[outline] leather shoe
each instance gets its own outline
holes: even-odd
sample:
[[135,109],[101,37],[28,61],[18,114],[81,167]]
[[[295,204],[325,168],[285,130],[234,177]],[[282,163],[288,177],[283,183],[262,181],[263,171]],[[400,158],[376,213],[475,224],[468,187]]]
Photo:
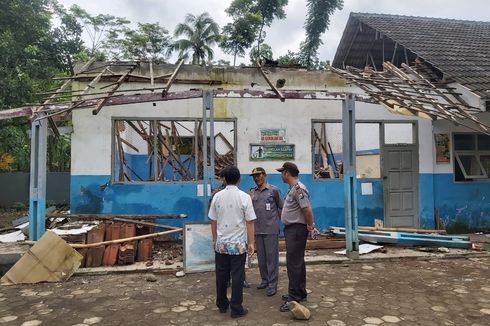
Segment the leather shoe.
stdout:
[[280,306],[280,309],[279,307],[280,312],[285,312],[289,311],[289,303],[290,302],[286,301]]
[[248,314],[248,310],[247,308],[243,308],[241,312],[239,313],[234,313],[232,310],[231,314],[231,318],[239,318],[244,316]]
[[222,313],[226,313],[228,309],[228,307],[224,308],[219,308],[219,312]]
[[257,289],[264,289],[269,285],[266,283],[260,283],[257,287]]
[[250,288],[250,285],[245,279],[243,283],[243,288]]
[[277,292],[277,290],[273,288],[269,288],[267,291],[266,295],[269,296],[274,296]]

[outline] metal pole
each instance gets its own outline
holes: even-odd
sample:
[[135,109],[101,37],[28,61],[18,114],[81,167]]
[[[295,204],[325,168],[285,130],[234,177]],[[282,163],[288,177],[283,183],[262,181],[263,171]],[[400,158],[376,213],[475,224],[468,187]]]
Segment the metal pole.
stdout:
[[357,201],[356,158],[355,119],[355,102],[352,94],[348,94],[343,101],[342,125],[343,135],[343,149],[344,189],[345,224],[346,249],[348,258],[359,258],[358,222]]
[[213,100],[212,99],[212,93],[208,90],[203,92],[203,109],[202,113],[203,127],[203,194],[204,220],[206,220],[208,215],[209,203],[208,204],[209,198],[208,190],[209,172],[208,158],[207,137],[208,134],[207,131],[208,113],[211,109]]
[[46,167],[47,145],[47,126],[48,122],[47,118],[42,120],[34,120],[31,124],[31,153],[30,176],[29,218],[29,239],[35,241],[39,240],[45,231],[46,188]]
[[213,186],[213,182],[215,179],[215,141],[214,120],[214,107],[213,103],[214,99],[214,94],[211,90],[211,104],[209,108],[210,132],[210,167],[208,176],[210,179],[209,183],[210,181],[211,186]]

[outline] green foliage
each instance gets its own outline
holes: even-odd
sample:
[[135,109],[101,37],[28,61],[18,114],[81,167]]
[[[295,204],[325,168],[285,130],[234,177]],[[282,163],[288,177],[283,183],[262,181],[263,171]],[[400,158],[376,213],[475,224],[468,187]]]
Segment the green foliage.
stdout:
[[71,147],[71,140],[69,135],[61,135],[58,137],[49,136],[48,139],[47,167],[48,171],[53,172],[61,172],[70,171],[71,159],[70,153]]
[[7,154],[12,156],[14,160],[7,170],[12,171],[28,171],[29,169],[30,154],[28,133],[27,133],[29,126],[27,119],[23,117],[24,124],[20,124],[20,123],[8,125],[4,122],[0,123],[0,156]]
[[69,13],[84,27],[87,32],[91,42],[88,51],[89,55],[92,56],[102,47],[109,34],[122,32],[130,22],[130,21],[125,18],[106,14],[90,15],[88,12],[77,5],[72,5],[69,9]]
[[323,43],[321,40],[321,36],[325,31],[327,29],[330,22],[329,18],[336,9],[342,10],[343,6],[343,0],[307,0],[307,16],[304,26],[306,33],[305,41],[302,42],[300,48],[300,60],[303,65],[311,69],[314,68],[318,68],[319,64],[318,59],[318,48]]
[[245,57],[245,50],[251,47],[255,39],[255,35],[257,27],[260,23],[260,18],[256,15],[252,14],[248,14],[243,17],[238,17],[232,22],[223,27],[222,34],[219,46],[222,48],[225,53],[234,55],[233,65],[235,66],[237,56],[241,57]]
[[[286,16],[284,8],[288,3],[288,0],[233,0],[229,7],[224,11],[236,21],[248,17],[254,17],[253,20],[249,18],[249,28],[254,30],[255,40],[257,40],[257,47],[255,51],[261,53],[260,46],[265,38],[264,26],[270,27],[274,19],[284,19]],[[258,21],[258,23],[251,23],[254,21]]]
[[13,202],[11,206],[11,209],[18,211],[22,211],[27,209],[28,208],[26,204],[22,202]]
[[252,65],[255,65],[258,61],[260,62],[263,58],[267,59],[272,60],[273,56],[272,49],[268,44],[264,43],[260,48],[260,50],[256,47],[251,50],[249,55]]
[[277,60],[279,64],[284,65],[295,65],[300,64],[300,62],[299,55],[289,50],[288,49],[288,53],[286,55],[280,56]]
[[168,31],[157,23],[138,23],[138,30],[133,30],[126,28],[120,31],[110,31],[103,48],[108,50],[111,57],[114,58],[130,60],[150,60],[163,63],[167,60],[171,43]]
[[[51,0],[10,0],[2,3],[2,10],[0,10],[0,109],[6,109],[21,106],[39,101],[41,97],[35,94],[51,89],[59,87],[59,82],[53,82],[52,77],[59,75],[66,75],[70,67],[71,56],[83,48],[81,38],[81,27],[71,14],[67,13],[62,6]],[[13,158],[14,162],[9,165],[9,169],[15,171],[28,171],[30,158],[30,142],[28,135],[30,124],[27,118],[18,118],[11,121],[0,121],[0,156],[7,154]],[[51,21],[55,14],[60,20],[60,27],[52,28]]]
[[203,13],[197,16],[190,14],[186,15],[184,23],[180,23],[176,26],[174,34],[175,37],[185,36],[185,38],[177,39],[171,49],[179,51],[179,59],[189,59],[192,55],[191,63],[204,65],[208,61],[212,61],[214,54],[211,47],[217,43],[220,37],[218,24],[210,17],[208,13]]

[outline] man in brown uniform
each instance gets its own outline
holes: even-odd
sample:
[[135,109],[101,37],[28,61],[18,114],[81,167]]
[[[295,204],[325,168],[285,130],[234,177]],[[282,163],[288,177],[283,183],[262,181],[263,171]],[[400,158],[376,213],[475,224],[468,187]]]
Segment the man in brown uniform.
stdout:
[[255,239],[258,262],[261,279],[261,283],[256,288],[263,289],[267,288],[266,296],[274,296],[277,292],[279,256],[278,242],[280,214],[283,204],[280,191],[276,186],[272,185],[267,182],[266,172],[261,166],[253,169],[251,174],[257,186],[251,189],[250,194],[251,195],[255,213],[257,217],[255,224]]
[[282,167],[277,169],[281,174],[283,181],[289,185],[289,190],[287,194],[281,216],[281,220],[285,224],[284,231],[286,246],[286,260],[288,277],[289,281],[288,288],[288,294],[282,297],[285,301],[280,308],[281,312],[289,311],[289,301],[295,301],[297,302],[306,301],[307,296],[306,287],[306,270],[304,257],[308,233],[315,229],[313,213],[311,206],[309,193],[305,186],[298,179],[299,171],[296,165],[290,162],[285,162]]

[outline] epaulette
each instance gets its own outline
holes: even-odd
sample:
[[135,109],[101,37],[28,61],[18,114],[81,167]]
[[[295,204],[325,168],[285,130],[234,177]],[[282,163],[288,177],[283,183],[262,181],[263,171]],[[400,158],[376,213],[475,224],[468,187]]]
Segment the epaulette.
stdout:
[[300,185],[298,184],[296,184],[294,188],[295,188],[296,194],[297,195],[299,199],[303,199],[304,197],[304,192]]

